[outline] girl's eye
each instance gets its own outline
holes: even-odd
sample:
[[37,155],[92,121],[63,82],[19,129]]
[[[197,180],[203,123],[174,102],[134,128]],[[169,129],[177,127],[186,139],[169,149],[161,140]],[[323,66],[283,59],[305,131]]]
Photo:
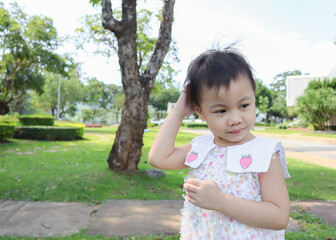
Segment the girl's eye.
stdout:
[[219,110],[214,113],[221,114],[226,112],[227,111],[223,109],[221,110]]
[[249,104],[244,104],[239,107],[242,109],[243,109],[249,106]]

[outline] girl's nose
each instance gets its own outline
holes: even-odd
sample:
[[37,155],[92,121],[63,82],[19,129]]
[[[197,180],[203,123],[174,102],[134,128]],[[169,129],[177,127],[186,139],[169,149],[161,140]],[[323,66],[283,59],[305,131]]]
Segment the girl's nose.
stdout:
[[242,123],[242,119],[240,114],[238,113],[232,112],[229,117],[228,122],[229,126],[233,126],[238,125]]

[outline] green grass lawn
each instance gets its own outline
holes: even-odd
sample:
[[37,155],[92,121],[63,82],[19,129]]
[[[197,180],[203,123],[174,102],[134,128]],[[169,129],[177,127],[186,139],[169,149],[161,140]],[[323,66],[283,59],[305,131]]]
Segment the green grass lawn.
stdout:
[[[84,202],[96,204],[108,199],[140,199],[145,200],[168,199],[181,199],[183,179],[187,174],[187,170],[166,171],[167,177],[154,180],[145,174],[144,170],[151,168],[147,159],[150,147],[159,128],[150,128],[150,132],[144,134],[144,145],[138,171],[129,171],[125,173],[117,173],[109,170],[106,160],[112,145],[116,128],[102,127],[104,128],[85,128],[85,140],[71,141],[39,141],[11,139],[6,142],[0,143],[0,199],[32,201],[67,201]],[[336,200],[336,170],[318,166],[293,159],[288,159],[288,168],[292,178],[286,180],[291,200],[314,200],[318,199],[329,200]],[[182,132],[178,136],[177,145],[188,143],[196,135]],[[87,236],[85,232],[61,239],[116,239],[118,238],[94,237]],[[177,236],[150,236],[134,238],[146,240],[153,239],[171,240],[178,239]],[[298,239],[315,239],[299,237]],[[309,229],[316,228],[309,225]],[[15,239],[9,237],[1,239]],[[33,238],[18,238],[22,239],[35,239]],[[287,239],[297,239],[293,237]]]
[[[166,171],[167,177],[153,181],[151,177],[147,176],[143,170],[152,168],[148,163],[147,158],[156,130],[144,134],[144,146],[141,160],[139,164],[139,172],[130,171],[123,174],[108,170],[106,160],[112,145],[116,128],[106,128],[104,134],[100,133],[105,129],[90,129],[85,132],[85,140],[75,141],[55,141],[51,142],[43,141],[20,140],[12,139],[7,143],[0,144],[0,199],[39,201],[74,201],[94,203],[98,203],[107,199],[181,199],[183,179],[188,170]],[[190,141],[194,135],[181,132],[179,136],[179,143]]]
[[286,179],[287,186],[290,198],[290,200],[336,200],[336,170],[334,169],[320,166],[289,158],[287,158],[287,162],[288,170],[292,178]]
[[[144,133],[144,145],[138,172],[130,171],[124,174],[111,171],[107,168],[106,160],[112,144],[116,128],[90,128],[85,130],[85,140],[73,141],[37,141],[12,139],[8,142],[0,144],[0,199],[39,201],[74,201],[96,203],[109,199],[181,199],[183,179],[187,175],[187,170],[165,171],[168,177],[155,180],[145,174],[143,170],[151,168],[147,160],[149,150],[158,128],[150,129],[149,133]],[[288,158],[288,167],[292,178],[287,180],[289,193],[292,200],[310,200],[314,199],[336,200],[336,174],[336,170],[310,164]],[[182,132],[178,136],[177,146],[188,142],[197,135]]]
[[322,219],[310,213],[304,211],[298,208],[291,212],[291,217],[299,222],[300,228],[298,232],[286,232],[286,240],[315,240],[319,239],[330,240],[336,240],[336,228],[329,225]]

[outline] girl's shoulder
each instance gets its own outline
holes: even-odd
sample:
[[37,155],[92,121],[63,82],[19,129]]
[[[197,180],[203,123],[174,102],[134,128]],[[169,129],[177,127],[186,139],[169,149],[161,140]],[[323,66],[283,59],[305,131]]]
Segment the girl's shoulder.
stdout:
[[214,142],[214,136],[212,135],[201,135],[203,136],[194,137],[196,138],[192,139],[191,144],[192,145],[191,149],[187,155],[184,164],[189,167],[193,168],[197,168],[203,161],[206,157],[209,151],[217,146]]
[[191,141],[191,145],[199,145],[210,144],[214,146],[215,146],[214,141],[214,135],[210,134],[206,135],[204,135],[198,136],[192,139]]
[[239,173],[250,172],[267,172],[271,162],[273,154],[277,153],[279,157],[283,171],[284,175],[286,178],[290,177],[288,173],[286,162],[285,152],[283,147],[280,141],[273,139],[261,137],[255,137],[255,138],[245,143],[240,145],[232,146],[227,147],[227,159],[228,157],[227,169],[230,171]]

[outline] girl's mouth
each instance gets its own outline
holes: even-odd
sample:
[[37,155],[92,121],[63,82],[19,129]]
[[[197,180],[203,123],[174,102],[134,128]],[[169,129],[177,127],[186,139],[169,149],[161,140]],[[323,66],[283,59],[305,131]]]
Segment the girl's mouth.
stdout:
[[240,129],[236,129],[229,132],[233,134],[238,134],[242,132],[243,130],[241,127]]

